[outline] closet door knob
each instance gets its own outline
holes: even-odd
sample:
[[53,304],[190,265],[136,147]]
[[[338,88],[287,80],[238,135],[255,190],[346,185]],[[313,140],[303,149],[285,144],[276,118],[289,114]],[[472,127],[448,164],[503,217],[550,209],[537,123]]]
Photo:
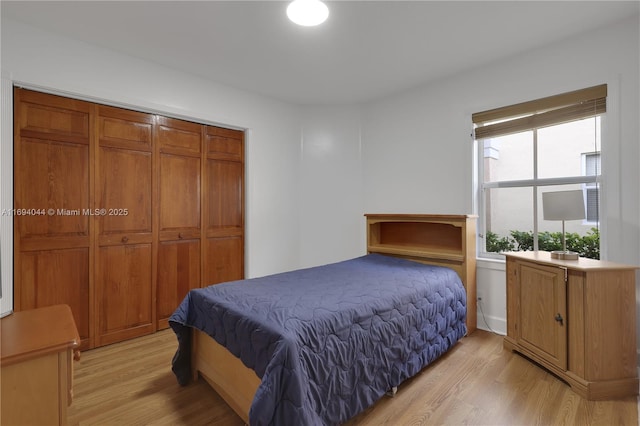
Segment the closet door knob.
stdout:
[[561,327],[563,324],[563,318],[558,312],[556,316],[555,315],[555,320],[560,323]]

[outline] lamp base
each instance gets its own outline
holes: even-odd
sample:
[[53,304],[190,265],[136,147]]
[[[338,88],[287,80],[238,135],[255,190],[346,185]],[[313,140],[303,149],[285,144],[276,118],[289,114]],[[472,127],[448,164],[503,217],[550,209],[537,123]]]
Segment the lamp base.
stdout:
[[571,260],[575,260],[579,259],[579,254],[575,252],[570,251],[566,251],[556,250],[557,251],[553,251],[550,253],[552,259]]

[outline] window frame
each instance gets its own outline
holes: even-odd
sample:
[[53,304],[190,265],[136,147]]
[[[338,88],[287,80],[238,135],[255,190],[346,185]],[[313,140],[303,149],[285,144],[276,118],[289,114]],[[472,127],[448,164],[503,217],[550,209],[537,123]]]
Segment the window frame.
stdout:
[[[581,184],[584,192],[593,187],[598,189],[598,199],[600,195],[601,170],[596,170],[596,175],[587,176],[584,168],[581,176],[574,176],[547,178],[538,178],[537,129],[593,117],[600,117],[600,124],[596,126],[601,133],[603,118],[606,112],[607,84],[576,91],[473,114],[474,129],[472,134],[475,146],[475,166],[477,173],[475,177],[476,183],[474,191],[478,218],[477,234],[477,257],[488,259],[504,259],[504,255],[486,250],[487,208],[485,191],[496,188],[532,188],[532,195],[534,250],[538,250],[538,196],[539,188],[556,185]],[[533,131],[533,178],[529,179],[489,182],[484,182],[485,143],[494,137],[523,132],[524,131]],[[590,153],[602,155],[600,151]],[[583,155],[583,167],[586,160]],[[598,218],[602,217],[598,210]]]

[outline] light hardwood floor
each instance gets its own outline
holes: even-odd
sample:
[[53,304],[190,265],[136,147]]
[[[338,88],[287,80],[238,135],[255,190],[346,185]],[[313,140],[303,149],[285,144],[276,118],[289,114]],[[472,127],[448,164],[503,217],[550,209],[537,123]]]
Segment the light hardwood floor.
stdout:
[[[479,330],[462,340],[446,355],[414,377],[401,385],[395,397],[384,397],[372,407],[349,421],[346,425],[442,425],[638,425],[638,407],[636,397],[613,401],[586,401],[571,391],[566,384],[522,357],[502,349],[502,337]],[[207,425],[233,426],[244,424],[204,381],[200,380],[185,387],[178,385],[170,369],[170,362],[178,343],[170,329],[155,334],[84,352],[80,361],[75,363],[74,400],[69,412],[69,425]]]

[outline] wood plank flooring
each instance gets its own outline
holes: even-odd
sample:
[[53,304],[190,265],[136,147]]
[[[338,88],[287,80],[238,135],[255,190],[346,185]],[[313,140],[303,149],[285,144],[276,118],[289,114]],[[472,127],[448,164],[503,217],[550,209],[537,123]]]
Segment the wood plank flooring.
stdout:
[[[377,425],[638,425],[638,401],[634,397],[612,401],[587,401],[572,392],[566,384],[536,365],[518,355],[502,349],[502,337],[480,330],[463,339],[447,354],[413,378],[402,384],[395,397],[384,397],[369,409],[347,422],[346,426]],[[84,352],[80,361],[75,363],[74,400],[69,410],[69,425],[213,425],[226,426],[243,425],[242,421],[202,379],[183,388],[178,385],[170,369],[171,359],[178,343],[170,329],[151,335]]]

